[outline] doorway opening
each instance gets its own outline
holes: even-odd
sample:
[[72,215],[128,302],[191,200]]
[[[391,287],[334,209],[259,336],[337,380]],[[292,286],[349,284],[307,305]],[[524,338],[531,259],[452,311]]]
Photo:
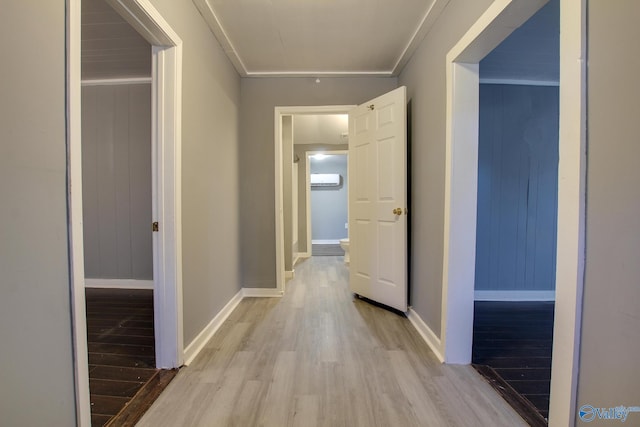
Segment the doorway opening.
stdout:
[[343,262],[348,263],[348,241],[348,151],[313,151],[306,152],[307,208],[307,228],[312,229],[310,234],[312,246],[312,256],[338,256],[345,257]]
[[[337,131],[333,128],[340,122],[348,122],[345,115],[356,106],[341,106],[275,107],[275,166],[276,269],[277,294],[284,293],[286,280],[294,275],[293,267],[298,260],[312,256],[312,229],[309,214],[311,209],[309,192],[310,186],[306,153],[312,151],[343,151],[348,148],[346,139],[343,135],[344,131]],[[292,197],[294,187],[297,187],[296,198]],[[323,135],[319,129],[327,131],[329,135]],[[296,127],[299,127],[296,139]],[[294,201],[298,208],[293,208]],[[294,172],[297,179],[293,180]]]
[[[137,31],[152,47],[151,110],[152,172],[152,218],[158,225],[158,231],[153,233],[153,294],[155,342],[155,362],[157,368],[172,368],[181,366],[183,358],[181,280],[180,192],[181,78],[181,40],[159,13],[148,2],[139,0],[108,0],[109,5]],[[69,234],[71,265],[71,286],[73,314],[74,355],[78,425],[91,426],[91,416],[89,392],[87,329],[85,301],[85,277],[83,223],[81,107],[81,0],[68,0],[67,17],[67,87],[69,206],[70,228]]]
[[544,426],[548,417],[551,372],[556,260],[558,165],[559,79],[559,0],[551,0],[480,61],[477,223],[476,234],[475,296],[472,359],[473,366],[495,386],[530,425]]
[[[479,62],[498,44],[542,7],[547,1],[511,0],[493,3],[447,55],[447,120],[445,193],[442,328],[440,339],[435,345],[440,348],[447,363],[470,363],[472,354],[477,195],[479,76]],[[566,2],[561,0],[560,26],[564,29],[560,37],[562,55],[560,61],[560,130],[558,186],[556,293],[549,421],[553,425],[573,425],[575,411],[581,303],[583,280],[584,231],[585,121],[585,2]]]

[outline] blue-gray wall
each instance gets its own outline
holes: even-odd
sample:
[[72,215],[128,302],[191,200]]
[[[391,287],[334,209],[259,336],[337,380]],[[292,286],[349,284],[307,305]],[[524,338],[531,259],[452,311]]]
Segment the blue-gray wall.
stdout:
[[555,290],[558,152],[558,87],[507,85],[484,85],[480,85],[480,123],[478,164],[478,214],[476,252],[476,276],[475,289],[480,290]]
[[506,79],[559,82],[559,44],[560,9],[559,0],[551,0],[537,12],[525,23],[510,34],[506,39],[484,58],[480,62],[480,74],[481,80],[501,80]]
[[310,165],[310,173],[335,174],[340,174],[342,178],[342,184],[338,187],[317,188],[311,187],[311,208],[312,240],[339,240],[348,236],[348,230],[344,228],[348,220],[348,188],[347,165],[347,155],[332,155],[320,160],[311,158]]

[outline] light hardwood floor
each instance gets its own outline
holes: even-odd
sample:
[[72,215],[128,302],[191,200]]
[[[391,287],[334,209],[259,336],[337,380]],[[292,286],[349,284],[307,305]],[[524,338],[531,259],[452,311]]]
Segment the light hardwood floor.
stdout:
[[191,365],[182,369],[137,426],[242,426],[367,427],[382,426],[527,426],[524,422],[471,367],[440,364],[407,319],[352,297],[348,289],[348,270],[342,263],[342,257],[313,257],[296,266],[296,277],[287,284],[287,291],[283,298],[245,298]]

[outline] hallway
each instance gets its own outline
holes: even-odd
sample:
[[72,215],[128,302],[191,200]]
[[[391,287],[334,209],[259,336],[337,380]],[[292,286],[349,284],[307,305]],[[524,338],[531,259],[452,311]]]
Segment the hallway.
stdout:
[[526,424],[470,366],[449,366],[440,364],[407,319],[359,300],[354,300],[348,289],[348,271],[340,257],[311,257],[296,266],[296,277],[287,284],[287,291],[283,298],[245,298],[190,366],[183,368],[140,422],[138,426],[364,426],[514,426]]

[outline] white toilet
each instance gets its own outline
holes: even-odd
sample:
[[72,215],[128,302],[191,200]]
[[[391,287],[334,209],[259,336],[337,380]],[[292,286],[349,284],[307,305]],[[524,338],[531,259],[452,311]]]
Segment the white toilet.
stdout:
[[350,262],[349,249],[349,238],[344,238],[346,239],[340,239],[340,245],[342,249],[343,249],[345,253],[344,258],[344,263],[348,266]]

